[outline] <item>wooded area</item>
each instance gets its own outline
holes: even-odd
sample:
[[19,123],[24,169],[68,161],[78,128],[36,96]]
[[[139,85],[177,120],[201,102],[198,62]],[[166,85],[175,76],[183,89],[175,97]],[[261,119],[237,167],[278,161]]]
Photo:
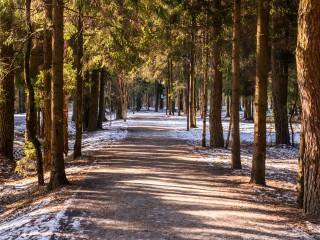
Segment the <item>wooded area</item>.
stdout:
[[[269,184],[266,178],[267,124],[272,123],[275,129],[275,145],[284,145],[299,149],[297,180],[297,206],[304,214],[320,216],[320,27],[320,2],[316,0],[285,1],[277,0],[192,0],[188,1],[140,0],[74,0],[70,1],[56,0],[1,0],[0,5],[0,154],[3,168],[13,166],[22,169],[35,162],[39,187],[44,185],[51,191],[69,183],[65,168],[65,161],[71,147],[73,160],[82,157],[83,133],[91,133],[103,129],[104,124],[112,125],[113,119],[127,121],[129,112],[135,112],[144,109],[157,112],[165,111],[166,116],[184,116],[186,132],[202,126],[201,147],[206,148],[229,148],[229,141],[232,155],[230,161],[231,169],[242,169],[242,147],[240,122],[254,122],[251,177],[250,183],[265,186]],[[14,129],[15,114],[26,113],[24,157],[14,157],[14,143],[16,136]],[[74,146],[68,146],[68,123],[69,111],[75,126]],[[300,137],[300,147],[294,139],[293,124],[301,124]],[[223,117],[230,119],[228,134],[225,139],[223,124]],[[50,180],[46,183],[44,174],[50,172]],[[0,173],[0,180],[11,177]],[[202,122],[197,122],[197,115],[201,116]]]

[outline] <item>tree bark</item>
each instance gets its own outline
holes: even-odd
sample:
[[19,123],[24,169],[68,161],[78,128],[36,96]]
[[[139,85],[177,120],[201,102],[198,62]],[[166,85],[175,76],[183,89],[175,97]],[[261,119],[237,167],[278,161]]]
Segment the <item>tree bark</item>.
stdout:
[[30,63],[32,43],[32,33],[33,33],[31,21],[30,8],[31,4],[31,0],[26,0],[25,5],[26,15],[27,37],[26,50],[24,58],[24,71],[25,83],[28,90],[27,96],[28,100],[26,125],[28,130],[28,139],[33,145],[35,149],[37,161],[37,167],[38,185],[44,185],[43,164],[42,159],[41,144],[36,136],[37,114],[35,106],[35,97],[34,88],[31,81],[31,70]]
[[14,158],[13,153],[14,126],[14,74],[13,67],[14,51],[12,42],[6,43],[8,35],[12,31],[13,15],[13,4],[11,1],[7,7],[8,9],[6,19],[3,23],[0,15],[0,28],[1,32],[0,39],[0,57],[4,74],[0,79],[0,100],[1,98],[0,105],[0,154],[5,157],[11,160]]
[[196,48],[195,50],[196,32],[196,18],[193,14],[192,17],[191,36],[191,42],[190,61],[190,97],[189,95],[190,101],[190,108],[189,106],[190,114],[190,127],[192,128],[196,128],[196,85],[195,66],[196,63],[195,58],[195,54]]
[[174,115],[175,111],[175,96],[173,86],[174,85],[173,80],[173,61],[171,57],[170,62],[170,66],[169,64],[170,70],[170,88],[169,86],[170,90],[170,104],[171,114]]
[[232,141],[231,145],[232,157],[232,169],[241,169],[241,157],[240,142],[239,115],[240,95],[239,91],[240,81],[240,45],[241,9],[241,0],[234,0],[233,17],[233,39],[232,62],[232,93],[231,110],[232,118],[229,120],[232,120]]
[[245,102],[244,107],[245,109],[244,114],[244,118],[247,120],[252,120],[251,102],[251,96],[244,96]]
[[63,0],[53,0],[53,50],[54,48],[52,59],[52,127],[51,150],[51,158],[52,156],[51,167],[50,181],[47,189],[55,189],[64,184],[68,183],[65,172],[64,158],[63,153],[64,148],[63,139],[63,107],[64,103],[63,92],[63,54],[64,48],[63,27],[64,5]]
[[255,97],[255,106],[254,129],[254,145],[251,178],[250,182],[257,184],[265,185],[265,171],[266,149],[266,122],[267,100],[267,87],[269,67],[269,51],[268,40],[269,36],[268,32],[269,24],[269,0],[259,0],[258,3],[257,36],[257,47],[256,74]]
[[120,76],[117,83],[118,85],[119,98],[116,100],[118,100],[117,105],[117,118],[119,119],[123,119],[125,122],[127,118],[128,98],[128,82],[121,76]]
[[298,170],[297,189],[298,194],[297,199],[297,204],[300,209],[302,209],[304,205],[303,202],[304,204],[304,162],[303,158],[305,153],[305,141],[304,134],[303,123],[301,124],[300,137],[300,145],[298,163]]
[[206,147],[206,132],[207,126],[206,128],[207,108],[207,93],[208,73],[208,60],[209,56],[208,45],[208,12],[206,12],[206,17],[204,33],[203,40],[203,79],[202,88],[203,86],[202,92],[203,90],[202,97],[202,113],[203,123],[202,142],[202,147]]
[[271,64],[272,62],[272,86],[273,106],[274,118],[276,134],[276,144],[290,144],[290,138],[288,124],[287,102],[288,90],[288,64],[286,61],[285,53],[281,52],[277,47],[275,43],[273,43],[272,48],[272,53],[271,55],[272,59]]
[[158,112],[159,110],[159,85],[158,81],[156,81],[154,86],[154,90],[155,104],[155,112]]
[[316,0],[306,0],[300,2],[298,17],[298,39],[296,53],[298,80],[302,109],[302,122],[304,130],[304,153],[302,158],[304,171],[304,190],[303,209],[305,213],[320,215],[320,128],[320,67],[320,31],[319,27],[320,17],[320,2]]
[[99,129],[103,129],[102,124],[105,118],[106,101],[105,96],[105,72],[102,68],[100,76],[100,85],[99,102],[99,106],[98,123],[98,127]]
[[76,86],[76,111],[74,112],[75,116],[76,131],[76,135],[74,147],[73,158],[81,157],[82,153],[81,152],[82,146],[83,114],[83,70],[82,72],[83,64],[82,60],[83,58],[83,22],[82,7],[79,3],[78,7],[79,13],[78,17],[77,32],[78,39],[77,40],[77,60],[76,67],[77,65]]
[[230,96],[226,96],[226,113],[225,117],[230,117]]
[[26,99],[25,87],[23,85],[19,91],[19,113],[25,113],[26,111],[26,103],[25,99]]
[[98,117],[98,110],[99,90],[99,74],[98,70],[93,70],[91,76],[91,91],[90,96],[91,94],[90,101],[90,109],[88,127],[88,131],[96,131],[98,127],[97,123]]
[[172,115],[172,92],[171,90],[172,86],[171,79],[172,81],[171,74],[172,74],[171,71],[172,70],[171,67],[172,61],[170,57],[168,57],[167,68],[168,74],[167,79],[168,77],[167,82],[167,91],[168,99],[167,97],[168,101],[167,106],[169,111],[169,115]]
[[288,96],[288,82],[289,72],[288,59],[291,53],[287,49],[289,38],[289,30],[283,30],[283,21],[280,21],[280,17],[286,15],[280,10],[278,10],[279,4],[284,4],[283,1],[278,0],[273,2],[272,27],[272,33],[273,33],[271,54],[272,80],[272,100],[274,116],[275,127],[276,133],[276,144],[290,144],[290,138],[288,124],[287,98]]
[[219,148],[223,148],[224,144],[223,132],[221,115],[222,101],[222,73],[220,69],[221,63],[221,47],[222,43],[221,38],[222,25],[221,6],[221,0],[214,0],[214,7],[216,10],[213,21],[213,34],[214,40],[212,52],[213,62],[212,60],[213,76],[213,80],[211,88],[210,111],[210,147]]
[[51,112],[51,86],[52,76],[51,72],[52,68],[52,33],[51,29],[52,13],[52,0],[44,0],[45,10],[45,19],[44,38],[43,42],[44,60],[43,68],[44,76],[44,91],[43,89],[44,103],[43,114],[44,122],[43,120],[44,126],[44,168],[45,170],[49,170],[51,161],[51,127],[52,123]]
[[90,76],[89,72],[86,72],[84,76],[84,82],[85,82],[84,86],[86,86],[84,90],[83,103],[82,101],[83,107],[83,126],[84,130],[86,130],[88,129],[89,121],[90,110],[91,94],[89,84],[90,86]]
[[64,134],[63,132],[64,144],[64,152],[65,156],[68,156],[69,147],[68,144],[68,107],[69,109],[68,100],[69,97],[68,97],[67,93],[64,93],[64,117],[63,128]]

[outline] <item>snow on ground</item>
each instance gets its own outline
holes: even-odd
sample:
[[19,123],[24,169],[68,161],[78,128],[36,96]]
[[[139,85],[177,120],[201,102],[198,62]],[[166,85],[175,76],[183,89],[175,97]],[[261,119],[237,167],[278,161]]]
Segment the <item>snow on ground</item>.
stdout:
[[[183,116],[166,116],[163,111],[158,113],[142,111],[134,114],[130,113],[126,123],[122,121],[112,121],[111,127],[108,122],[104,124],[104,129],[93,133],[84,133],[83,138],[83,151],[85,155],[100,148],[102,144],[106,143],[111,147],[116,142],[126,138],[127,134],[126,128],[135,124],[133,118],[141,115],[140,122],[141,125],[161,128],[165,127],[171,129],[171,131],[156,131],[160,138],[162,136],[186,140],[190,146],[190,149],[200,156],[200,159],[215,167],[218,167],[231,169],[230,165],[231,153],[231,149],[212,149],[199,147],[201,142],[202,134],[202,122],[200,118],[196,118],[198,127],[186,132],[186,118]],[[64,214],[72,197],[72,195],[62,204],[54,193],[50,193],[45,199],[41,199],[41,202],[32,202],[28,209],[16,211],[0,221],[0,239],[51,239],[51,236],[58,230],[59,224],[64,218]],[[269,186],[267,188],[255,187],[260,196],[271,197],[293,202],[295,195],[295,189],[297,166],[298,149],[285,146],[272,146],[275,138],[274,127],[272,124],[267,124],[268,145],[267,152],[266,174]],[[249,176],[251,167],[253,138],[253,122],[241,122],[240,126],[242,149],[242,170],[231,170],[230,174],[234,174],[242,176]],[[4,183],[0,183],[0,199],[16,195],[24,191],[26,195],[30,187],[36,185],[36,178],[28,178],[21,180],[9,181]],[[24,114],[15,115],[15,134],[16,138],[15,147],[16,158],[20,158],[24,140],[25,118]],[[70,136],[69,147],[71,155],[74,142],[74,123],[69,120],[69,132]],[[229,118],[224,118],[223,122],[224,136],[226,137],[229,125]],[[81,167],[71,166],[66,171],[70,173],[81,171]],[[295,143],[299,143],[299,126],[295,124]],[[275,190],[274,185],[286,191],[285,195]],[[153,116],[162,116],[160,122],[154,122]],[[75,218],[72,225],[77,229],[80,225]],[[314,224],[307,222],[308,229],[315,228]],[[209,137],[209,133],[207,129],[207,144]],[[63,189],[61,196],[67,191]],[[4,210],[0,208],[0,216]],[[76,194],[77,188],[72,194]]]
[[[0,204],[0,239],[12,240],[17,239],[21,240],[26,239],[52,239],[59,227],[61,222],[65,221],[65,212],[74,194],[76,194],[77,189],[75,189],[73,194],[65,199],[69,199],[62,204],[63,198],[59,199],[59,196],[67,195],[70,190],[62,189],[57,197],[54,192],[43,198],[41,198],[37,201],[28,203],[26,208],[17,209],[13,206],[8,209],[3,209]],[[104,124],[103,129],[92,133],[83,133],[83,150],[82,152],[84,156],[89,156],[91,151],[97,150],[103,145],[111,147],[115,142],[120,141],[125,138],[127,134],[126,125],[123,121],[113,121],[110,127],[108,122]],[[0,203],[9,203],[12,198],[22,199],[32,194],[30,189],[36,189],[36,177],[29,177],[22,179],[11,179],[0,183]],[[16,139],[14,147],[15,149],[15,158],[18,159],[23,156],[24,133],[25,125],[25,114],[20,114],[15,116],[15,133]],[[69,155],[71,155],[74,142],[74,123],[69,120],[69,133],[70,137],[69,146]],[[84,170],[80,166],[70,164],[66,170],[67,175],[73,173],[78,173]],[[79,228],[79,222],[74,218],[72,224],[75,229]],[[49,176],[47,173],[45,178],[47,183]],[[21,205],[27,205],[25,203]]]
[[[203,148],[201,146],[203,127],[203,123],[201,119],[197,117],[197,128],[191,128],[189,132],[186,129],[186,118],[182,116],[167,116],[162,119],[164,124],[168,127],[175,129],[169,132],[170,137],[186,140],[190,146],[191,150],[200,155],[202,160],[215,167],[230,169],[232,174],[250,177],[253,151],[253,144],[254,138],[253,134],[254,130],[254,126],[253,122],[247,122],[241,121],[240,126],[241,156],[242,166],[242,170],[231,170],[231,155],[230,143],[228,148],[217,149]],[[278,146],[274,146],[275,138],[275,130],[273,124],[267,123],[267,149],[266,172],[267,184],[273,187],[277,186],[288,191],[284,196],[282,193],[277,193],[276,197],[280,199],[285,198],[294,204],[296,198],[295,194],[297,174],[297,162],[299,150],[295,147],[282,145]],[[229,126],[229,118],[224,118],[222,123],[224,132],[224,139],[226,139]],[[299,135],[300,127],[297,123],[295,126],[295,143],[299,144]],[[210,138],[208,120],[207,122],[206,141],[208,147]],[[263,191],[261,191],[261,195],[268,195]],[[259,186],[256,191],[260,191]]]

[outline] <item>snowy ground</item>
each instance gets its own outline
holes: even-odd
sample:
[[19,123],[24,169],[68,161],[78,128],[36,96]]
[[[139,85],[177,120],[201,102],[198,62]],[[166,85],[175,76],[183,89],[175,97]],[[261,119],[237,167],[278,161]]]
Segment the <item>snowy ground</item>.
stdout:
[[[14,179],[7,181],[0,182],[0,203],[7,203],[6,209],[0,206],[0,239],[51,239],[59,226],[59,222],[63,219],[70,200],[77,191],[77,186],[67,190],[63,189],[57,194],[54,192],[42,194],[36,192],[45,192],[45,190],[37,189],[36,184],[36,179],[33,177],[23,179]],[[230,159],[231,153],[230,149],[212,149],[199,147],[201,142],[202,130],[202,121],[197,119],[198,128],[192,129],[186,132],[186,118],[179,116],[167,116],[162,112],[158,113],[148,112],[140,112],[134,114],[144,116],[145,120],[141,124],[154,126],[156,124],[152,120],[152,116],[157,115],[162,115],[162,121],[158,125],[169,127],[173,129],[169,134],[169,137],[188,140],[191,150],[198,154],[201,159],[214,167],[230,169],[230,174],[238,175],[243,177],[247,180],[250,173],[252,154],[253,132],[253,122],[242,122],[240,127],[242,147],[242,162],[243,170],[231,170],[230,167]],[[271,198],[277,198],[281,201],[285,201],[293,205],[295,204],[295,189],[297,166],[298,149],[296,148],[282,146],[278,147],[273,146],[275,134],[272,124],[268,124],[268,144],[270,145],[267,150],[267,182],[268,188],[256,187],[257,195],[265,197],[266,201]],[[83,137],[83,149],[84,155],[88,157],[92,151],[99,149],[103,144],[111,147],[116,142],[126,138],[126,127],[133,123],[130,120],[131,112],[128,120],[125,124],[123,121],[114,121],[110,127],[108,123],[104,124],[104,130],[98,131],[94,133],[85,133]],[[21,146],[23,145],[24,115],[16,115],[15,122],[16,126],[15,131],[16,138],[15,147],[16,158],[21,157]],[[314,238],[306,232],[301,232],[301,239],[320,239],[320,230],[319,225],[308,221],[304,221],[304,228],[313,233]],[[81,175],[82,168],[90,168],[94,162],[87,164],[81,165],[70,162],[67,166],[66,172],[71,175],[76,174]],[[71,134],[69,145],[71,154],[73,145],[74,127],[72,122],[69,122],[70,136]],[[229,124],[228,117],[223,120],[224,135],[226,136]],[[29,194],[35,196],[31,202],[26,198]],[[79,223],[75,220],[73,224],[75,229],[79,228]],[[163,134],[168,135],[166,132],[158,131],[159,137]],[[299,134],[295,133],[296,142],[298,144]],[[295,131],[299,132],[299,126],[295,126]],[[9,199],[18,199],[17,203]],[[18,230],[20,237],[16,238]],[[207,132],[207,140],[210,136]]]

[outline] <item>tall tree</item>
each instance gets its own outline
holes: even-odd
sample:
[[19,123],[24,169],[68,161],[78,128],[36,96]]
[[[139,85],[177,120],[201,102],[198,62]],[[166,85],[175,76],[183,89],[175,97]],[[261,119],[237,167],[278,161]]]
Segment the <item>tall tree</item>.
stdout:
[[258,184],[265,185],[265,171],[266,149],[266,122],[267,100],[267,87],[269,68],[269,48],[268,44],[269,34],[268,27],[269,29],[269,0],[259,0],[258,3],[257,35],[256,64],[255,99],[254,129],[254,146],[252,163],[252,167],[251,178],[250,182]]
[[32,44],[32,35],[33,33],[31,21],[31,10],[30,12],[31,4],[31,0],[26,0],[25,5],[26,16],[27,36],[26,50],[24,60],[24,71],[25,83],[28,91],[27,98],[28,98],[27,105],[27,118],[26,122],[28,135],[28,139],[33,145],[35,149],[37,159],[37,163],[38,185],[44,185],[43,164],[41,148],[41,145],[36,135],[36,128],[35,128],[37,121],[36,109],[35,104],[35,97],[34,88],[32,84],[32,80],[31,76],[35,77],[35,74],[31,74],[30,60]]
[[43,110],[44,124],[44,158],[43,156],[44,163],[44,167],[47,171],[50,167],[51,159],[51,128],[52,124],[51,113],[51,82],[52,72],[51,74],[52,66],[52,32],[51,28],[52,20],[52,0],[43,0],[44,4],[45,14],[45,24],[43,41],[44,61],[43,67],[44,75],[44,88],[43,92],[44,100],[44,112]]
[[82,70],[83,66],[83,30],[84,32],[83,25],[83,15],[82,11],[83,7],[81,3],[82,2],[78,2],[78,10],[77,35],[77,61],[76,65],[77,69],[76,84],[76,107],[77,109],[75,118],[76,128],[76,136],[75,140],[73,158],[76,158],[82,155],[81,152],[82,145],[83,111],[83,74]]
[[208,67],[209,69],[208,62],[209,55],[208,46],[208,12],[206,11],[204,31],[203,42],[203,84],[202,82],[203,86],[202,106],[203,116],[202,115],[203,120],[203,124],[202,141],[202,147],[206,147],[206,128],[207,108],[207,93],[208,73]]
[[64,0],[53,0],[52,4],[53,8],[53,49],[54,49],[52,57],[52,127],[51,150],[51,154],[52,158],[51,163],[51,168],[50,181],[48,187],[50,189],[54,189],[64,184],[68,183],[65,172],[64,158],[63,153],[64,149],[63,132],[63,120],[64,116],[63,112],[64,98],[62,97],[64,93],[63,88],[63,65],[64,43],[63,32]]
[[99,107],[98,122],[97,124],[99,129],[103,129],[102,124],[105,119],[106,100],[105,97],[105,71],[106,70],[102,69],[100,75],[100,85],[99,102]]
[[300,1],[298,19],[298,39],[296,53],[298,79],[302,108],[302,120],[304,136],[304,148],[302,160],[303,160],[304,189],[303,210],[307,213],[320,215],[320,135],[320,67],[320,30],[319,26],[320,18],[320,1],[314,0],[305,0]]
[[232,152],[232,167],[235,169],[241,169],[240,143],[239,118],[239,114],[240,96],[239,92],[240,80],[240,32],[241,22],[240,24],[241,18],[241,0],[234,0],[233,13],[233,39],[232,62],[232,94],[231,111],[232,117],[231,117],[233,129],[232,132],[232,146],[231,144]]
[[196,40],[196,15],[195,11],[191,11],[191,22],[192,20],[191,27],[191,37],[190,66],[190,88],[189,92],[190,96],[189,95],[190,101],[190,106],[189,108],[190,112],[189,117],[190,115],[190,127],[195,129],[196,125],[196,71],[195,73],[196,67],[196,48],[195,44]]
[[97,70],[93,70],[91,76],[91,88],[90,107],[89,118],[88,127],[88,131],[96,131],[98,127],[97,123],[98,117],[98,110],[99,90],[99,71]]
[[79,14],[78,12],[77,34],[77,81],[76,86],[77,84],[76,91],[76,126],[76,138],[74,143],[73,158],[81,157],[82,136],[83,114],[83,74],[82,69],[83,65],[82,61],[83,55],[83,15],[82,11],[83,7],[80,0],[79,0],[78,4],[78,8]]
[[13,43],[8,39],[12,30],[14,11],[13,1],[1,1],[0,4],[0,72],[0,154],[8,158],[9,159],[13,160],[13,149],[14,127],[14,77],[13,64],[14,54]]
[[293,26],[295,29],[296,15],[291,12],[296,12],[296,8],[297,4],[296,1],[290,1],[273,0],[272,5],[272,16],[271,20],[272,38],[271,58],[272,76],[272,91],[273,107],[276,136],[276,144],[290,144],[290,138],[288,124],[288,105],[287,107],[288,93],[289,67],[290,62],[293,62],[293,54],[296,35],[295,37]]
[[221,51],[222,40],[221,36],[222,30],[222,19],[221,4],[221,0],[214,0],[213,4],[215,11],[213,18],[213,36],[214,40],[212,50],[212,57],[213,79],[211,88],[210,111],[210,147],[215,147],[219,148],[224,146],[223,132],[222,123],[221,113],[222,101],[222,83],[221,60]]

